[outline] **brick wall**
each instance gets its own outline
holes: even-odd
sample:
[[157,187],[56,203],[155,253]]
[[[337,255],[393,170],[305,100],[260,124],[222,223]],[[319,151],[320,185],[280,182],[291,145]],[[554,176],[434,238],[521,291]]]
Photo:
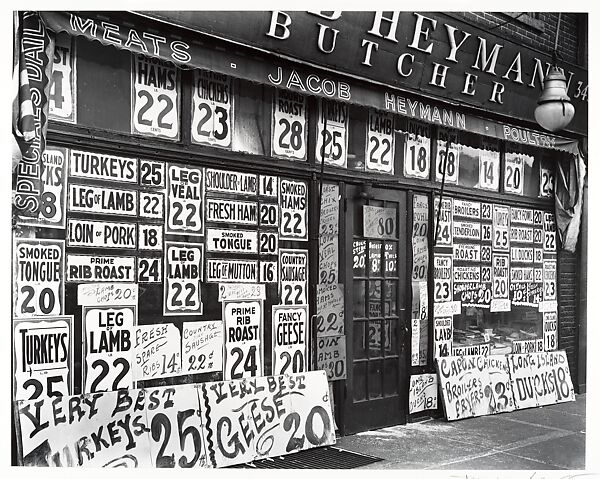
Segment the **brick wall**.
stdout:
[[[501,13],[475,12],[456,12],[456,15],[460,16],[466,20],[488,29],[500,24],[504,24],[492,30],[494,34],[528,46],[549,54],[553,52],[558,18],[558,13],[528,13],[505,24],[504,23],[516,14],[509,15]],[[558,51],[564,60],[575,64],[579,64],[578,50],[579,22],[580,16],[572,13],[562,13],[558,46]]]
[[567,354],[573,384],[577,386],[578,380],[577,370],[578,364],[577,350],[578,352],[578,340],[577,324],[578,318],[577,314],[578,296],[578,278],[580,274],[578,258],[577,253],[570,253],[563,251],[559,251],[558,258],[558,309],[559,339],[558,347],[565,350]]

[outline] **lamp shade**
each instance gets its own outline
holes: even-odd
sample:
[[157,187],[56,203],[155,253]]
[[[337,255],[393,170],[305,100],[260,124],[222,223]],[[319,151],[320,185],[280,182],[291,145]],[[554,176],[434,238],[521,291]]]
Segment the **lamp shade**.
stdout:
[[545,77],[543,90],[538,101],[538,105],[535,110],[534,115],[537,122],[545,130],[553,132],[561,130],[567,126],[574,116],[575,111],[574,107],[571,103],[566,91],[567,84],[566,78],[562,72],[557,66],[553,66]]

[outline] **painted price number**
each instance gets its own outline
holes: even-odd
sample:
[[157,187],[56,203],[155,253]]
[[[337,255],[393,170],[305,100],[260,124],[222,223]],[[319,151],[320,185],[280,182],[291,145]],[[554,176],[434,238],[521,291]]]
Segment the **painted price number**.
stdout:
[[163,243],[163,225],[155,225],[139,224],[138,233],[138,244],[140,250],[157,250],[162,251]]
[[269,204],[261,203],[259,207],[259,226],[272,226],[277,227],[279,223],[279,210],[277,204]]
[[202,234],[203,226],[202,190],[203,184],[203,174],[202,169],[193,167],[181,167],[174,165],[170,165],[168,171],[168,206],[167,233],[180,234]]
[[499,187],[499,173],[500,161],[498,152],[482,149],[484,150],[480,150],[479,163],[479,187],[483,189],[498,191]]
[[430,146],[429,138],[412,134],[408,134],[405,142],[406,148],[405,147],[404,175],[408,177],[413,177],[426,179],[429,178],[430,170]]
[[141,218],[162,219],[164,216],[164,193],[156,193],[140,191],[140,201],[139,214]]
[[374,110],[369,110],[369,120],[367,125],[366,162],[366,170],[393,174],[394,168],[394,120],[392,116],[384,113],[378,112]]
[[278,278],[277,274],[278,272],[278,265],[277,261],[261,261],[259,271],[259,283],[278,283]]
[[347,139],[348,117],[348,105],[322,100],[319,104],[319,119],[317,123],[316,161],[320,164],[322,160],[327,164],[346,168],[347,162]]
[[233,85],[232,78],[225,75],[206,71],[194,70],[194,85],[192,119],[192,141],[200,143],[223,147],[230,147],[232,139]]
[[133,65],[133,96],[132,133],[136,133],[173,139],[177,138],[179,134],[179,118],[178,111],[180,83],[177,68],[157,59],[146,58],[142,55],[132,55]]
[[297,93],[284,90],[275,90],[274,94],[273,109],[273,137],[272,146],[274,155],[289,158],[301,160],[306,159],[306,118],[305,97]]
[[141,186],[157,188],[163,188],[165,185],[165,163],[161,162],[145,160],[140,160],[140,173],[139,177]]
[[447,153],[446,152],[447,143],[446,138],[448,133],[445,133],[440,131],[437,143],[436,172],[436,181],[441,182],[444,175],[444,164],[445,166],[445,183],[458,183],[459,161],[459,149],[457,143],[457,136],[452,134],[451,133],[450,144]]
[[75,111],[74,106],[75,102],[73,85],[74,81],[75,66],[72,37],[65,35],[57,35],[55,41],[52,75],[49,94],[49,117],[57,119],[71,122],[75,121]]
[[544,167],[540,167],[540,187],[539,196],[546,197],[551,197],[554,195],[555,185],[555,177],[553,171]]
[[278,250],[278,238],[276,233],[264,232],[259,232],[259,254],[277,254]]
[[525,160],[524,156],[512,153],[507,153],[505,160],[504,185],[505,192],[521,195],[523,194],[524,166]]
[[138,275],[138,283],[158,283],[162,282],[162,258],[143,258],[137,257]]
[[260,175],[259,188],[259,195],[262,196],[273,197],[277,198],[278,192],[278,177],[276,176],[264,175]]

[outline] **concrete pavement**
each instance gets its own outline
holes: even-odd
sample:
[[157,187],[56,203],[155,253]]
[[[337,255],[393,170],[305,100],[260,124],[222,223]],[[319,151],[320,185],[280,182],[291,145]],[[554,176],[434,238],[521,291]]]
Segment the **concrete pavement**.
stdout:
[[576,401],[494,415],[449,422],[444,419],[431,419],[423,422],[385,428],[338,438],[336,446],[348,450],[383,458],[385,460],[362,468],[369,469],[501,470],[505,469],[520,470],[578,470],[585,469],[586,398],[584,394],[576,396]]

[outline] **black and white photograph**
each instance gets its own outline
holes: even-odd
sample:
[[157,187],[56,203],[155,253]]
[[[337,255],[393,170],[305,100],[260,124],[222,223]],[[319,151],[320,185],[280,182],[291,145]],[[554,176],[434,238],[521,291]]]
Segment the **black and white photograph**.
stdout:
[[405,477],[557,479],[600,476],[600,442],[592,421],[596,411],[598,321],[588,321],[588,289],[594,303],[593,261],[588,258],[588,238],[594,241],[593,188],[588,197],[589,120],[588,54],[595,18],[590,5],[523,3],[534,12],[512,11],[514,4],[490,3],[438,6],[396,3],[381,11],[379,4],[318,4],[339,10],[311,10],[314,4],[261,5],[139,2],[116,9],[80,3],[72,10],[38,2],[34,11],[15,4],[5,12],[5,53],[12,66],[5,85],[11,107],[11,180],[4,190],[4,237],[5,311],[12,318],[4,333],[4,422],[7,477],[31,477],[39,467],[82,468],[107,478],[100,468],[197,468],[216,475],[271,469],[357,471],[373,470]]

